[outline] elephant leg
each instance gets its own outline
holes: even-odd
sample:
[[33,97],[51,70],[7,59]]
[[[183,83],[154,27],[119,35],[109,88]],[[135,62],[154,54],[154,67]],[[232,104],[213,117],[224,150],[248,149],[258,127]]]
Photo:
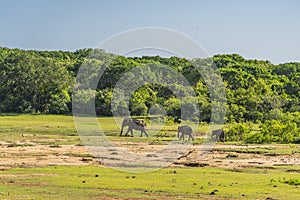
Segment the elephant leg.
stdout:
[[125,135],[126,136],[128,136],[128,134],[130,130],[130,129],[129,127]]
[[120,136],[122,136],[123,130],[124,127],[122,126],[120,134]]
[[225,141],[224,137],[221,137],[220,141],[221,139],[221,142],[225,142]]
[[192,140],[193,142],[194,140],[194,138],[192,134],[189,135],[189,136]]
[[131,128],[131,137],[133,137],[133,128]]
[[184,139],[184,135],[186,134],[182,133],[181,137],[183,140],[184,141],[185,137]]
[[150,137],[149,136],[145,130],[142,131],[145,133],[146,137]]

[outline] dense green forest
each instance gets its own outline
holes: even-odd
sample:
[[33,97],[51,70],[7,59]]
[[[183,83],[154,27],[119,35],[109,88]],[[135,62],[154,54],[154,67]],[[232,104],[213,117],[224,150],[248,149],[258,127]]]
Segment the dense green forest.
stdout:
[[[97,115],[102,116],[112,116],[112,111],[117,108],[111,107],[111,101],[113,97],[113,90],[117,82],[124,73],[135,67],[145,65],[168,66],[181,74],[188,80],[196,94],[195,99],[198,103],[200,113],[198,121],[205,122],[210,122],[212,104],[207,83],[195,67],[195,63],[205,63],[209,69],[211,63],[203,59],[190,60],[176,57],[164,58],[158,56],[126,57],[110,54],[98,49],[82,49],[74,52],[56,51],[43,51],[0,48],[0,113],[36,113],[67,114],[72,112],[72,93],[76,75],[80,67],[87,65],[100,66],[106,68],[95,90],[74,85],[79,88],[73,95],[88,103],[93,103],[94,99],[89,94],[95,94],[95,108]],[[287,63],[275,65],[268,61],[254,60],[247,60],[236,54],[228,55],[215,55],[211,59],[222,77],[226,92],[226,122],[233,124],[228,133],[228,140],[237,140],[242,139],[249,142],[292,142],[299,141],[300,112],[300,63]],[[168,118],[176,121],[180,116],[182,102],[165,85],[153,84],[146,84],[135,91],[130,100],[130,115],[148,115],[150,107],[154,113],[164,109]],[[251,123],[259,124],[261,129],[260,134],[254,134]],[[89,76],[95,76],[94,71],[89,71]],[[123,101],[119,101],[120,107]],[[185,92],[184,88],[180,89]]]

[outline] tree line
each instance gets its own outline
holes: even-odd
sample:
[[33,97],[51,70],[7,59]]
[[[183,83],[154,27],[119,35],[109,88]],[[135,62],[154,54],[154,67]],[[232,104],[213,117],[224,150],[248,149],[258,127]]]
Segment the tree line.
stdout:
[[[100,116],[112,116],[115,109],[122,110],[129,106],[129,115],[146,115],[150,112],[159,114],[164,113],[170,120],[180,119],[182,105],[191,102],[197,102],[199,109],[198,121],[207,122],[211,120],[212,106],[217,106],[211,99],[213,92],[220,93],[217,85],[210,91],[209,82],[197,68],[198,63],[207,70],[218,68],[218,75],[224,82],[226,98],[222,106],[226,107],[225,121],[231,123],[245,123],[252,122],[258,124],[268,124],[273,127],[279,127],[276,134],[291,129],[293,133],[289,142],[296,139],[299,135],[300,109],[300,63],[293,62],[275,65],[268,61],[258,60],[248,60],[237,54],[216,55],[211,58],[190,60],[176,57],[165,58],[157,56],[127,57],[111,54],[99,49],[81,49],[73,52],[63,51],[43,51],[0,48],[0,113],[36,113],[67,114],[72,112],[72,95],[86,103],[95,103],[96,114]],[[163,84],[147,83],[140,87],[130,96],[129,105],[125,105],[122,99],[113,99],[115,85],[126,72],[141,66],[167,66],[183,76],[190,84],[195,93],[193,97],[180,99],[173,93],[172,88],[184,95],[189,89],[176,82],[167,82]],[[80,80],[88,82],[98,75],[99,70],[103,72],[100,80],[95,88],[82,87],[85,84],[76,83],[75,79],[81,67],[88,66],[87,70]],[[167,79],[172,79],[172,74],[168,72],[153,73],[145,70],[140,72],[141,76],[148,76],[150,80]],[[230,138],[236,138],[232,130]],[[275,141],[278,136],[268,140]],[[259,138],[255,138],[256,142],[261,142]],[[284,130],[283,126],[289,126]],[[73,90],[74,86],[78,90]]]

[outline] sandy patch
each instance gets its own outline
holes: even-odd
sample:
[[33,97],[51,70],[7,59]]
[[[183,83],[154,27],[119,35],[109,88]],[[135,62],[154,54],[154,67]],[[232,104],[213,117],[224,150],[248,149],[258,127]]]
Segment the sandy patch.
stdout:
[[[33,143],[25,143],[16,145],[12,145],[4,142],[0,142],[0,169],[7,169],[15,167],[35,167],[59,165],[101,165],[101,160],[95,158],[85,146],[67,145],[60,145],[56,147],[52,147],[48,145],[44,145]],[[187,166],[195,166],[201,167],[205,166],[210,167],[233,168],[241,168],[255,166],[265,167],[293,165],[300,165],[300,154],[298,153],[287,155],[270,155],[250,153],[240,153],[217,150],[222,148],[231,149],[257,148],[259,145],[250,147],[243,145],[234,145],[216,144],[212,150],[205,154],[201,150],[201,145],[195,145],[190,148],[179,158],[174,160],[171,166],[178,166],[182,167]],[[146,143],[140,143],[128,142],[126,143],[120,143],[117,145],[125,147],[130,151],[136,153],[149,153],[149,157],[155,157],[155,152],[163,148],[163,145],[150,145]],[[107,150],[111,154],[118,155],[118,150]],[[276,145],[269,145],[264,147],[272,148],[277,147]]]

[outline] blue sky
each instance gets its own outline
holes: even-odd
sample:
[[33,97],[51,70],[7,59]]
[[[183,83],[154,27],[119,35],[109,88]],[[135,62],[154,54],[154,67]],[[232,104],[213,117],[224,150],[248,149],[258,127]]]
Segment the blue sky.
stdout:
[[222,0],[210,0],[205,1],[197,0],[103,0],[25,0],[0,0],[0,46],[27,49],[54,50],[74,50],[82,48],[94,47],[107,38],[120,32],[135,28],[150,27],[160,27],[172,29],[188,35],[202,45],[210,55],[228,53],[237,53],[247,58],[269,60],[274,63],[279,63],[291,61],[300,61],[300,3],[296,0]]

